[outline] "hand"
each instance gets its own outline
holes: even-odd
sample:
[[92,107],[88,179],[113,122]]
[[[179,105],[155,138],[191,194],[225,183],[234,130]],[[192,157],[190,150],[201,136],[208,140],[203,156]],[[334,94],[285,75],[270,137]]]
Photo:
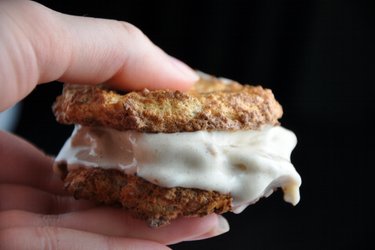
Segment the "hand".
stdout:
[[[186,89],[198,78],[188,66],[169,56],[153,44],[135,27],[127,23],[119,21],[70,16],[55,12],[31,1],[1,1],[0,9],[0,111],[9,107],[24,97],[40,83],[56,80],[77,83],[95,84],[105,82],[117,88],[130,89],[155,88]],[[63,183],[52,171],[52,159],[24,140],[8,133],[0,132],[0,249],[115,249],[119,248],[144,249],[167,249],[166,245],[188,240],[205,239],[230,230],[225,219],[217,215],[211,215],[201,218],[181,218],[164,227],[157,229],[150,229],[144,222],[131,218],[124,210],[99,206],[87,201],[77,201],[63,191]]]

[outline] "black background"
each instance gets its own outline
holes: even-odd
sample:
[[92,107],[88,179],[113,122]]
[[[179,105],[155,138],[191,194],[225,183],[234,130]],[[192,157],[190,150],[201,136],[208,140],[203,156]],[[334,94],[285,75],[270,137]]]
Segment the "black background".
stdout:
[[[300,141],[292,156],[292,160],[302,177],[301,202],[295,207],[283,202],[280,191],[248,208],[241,215],[225,214],[231,225],[230,232],[209,240],[181,243],[171,247],[175,249],[369,249],[372,242],[370,235],[372,231],[372,175],[374,163],[369,159],[375,148],[372,138],[374,89],[374,38],[375,8],[371,2],[351,1],[167,1],[107,1],[83,1],[38,1],[49,7],[68,14],[126,20],[139,27],[153,41],[168,53],[183,60],[193,67],[208,73],[234,79],[244,83],[259,84],[272,89],[284,109],[284,116],[281,120],[282,125],[294,131]],[[34,143],[49,154],[56,154],[71,131],[71,127],[59,125],[55,121],[50,108],[55,98],[61,91],[61,83],[42,85],[23,101],[22,117],[16,132]]]

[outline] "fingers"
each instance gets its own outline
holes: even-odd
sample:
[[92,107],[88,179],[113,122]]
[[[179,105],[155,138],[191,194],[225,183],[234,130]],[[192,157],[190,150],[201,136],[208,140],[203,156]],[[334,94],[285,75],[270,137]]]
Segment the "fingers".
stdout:
[[17,184],[26,185],[45,190],[45,191],[60,194],[66,194],[63,190],[63,184],[57,175],[53,173],[52,169],[53,159],[47,156],[31,144],[16,136],[2,131],[0,131],[0,183]]
[[156,46],[138,29],[129,23],[117,21],[65,15],[54,11],[32,1],[1,1],[0,6],[0,57],[0,80],[2,87],[0,94],[0,110],[7,108],[26,95],[39,83],[47,82],[58,79],[66,82],[95,84],[105,82],[111,82],[113,86],[125,89],[160,88],[185,89],[198,79],[197,75],[187,66],[181,62],[169,56]]
[[[175,221],[170,225],[155,230],[148,227],[145,222],[131,218],[128,213],[120,209],[108,208],[96,208],[93,209],[68,213],[60,215],[47,215],[42,216],[31,213],[16,211],[6,211],[0,212],[0,229],[24,226],[52,226],[69,228],[101,234],[116,236],[124,236],[158,241],[164,244],[171,244],[182,241],[211,237],[225,232],[229,230],[228,224],[220,217],[212,215],[201,218],[181,219]],[[30,144],[15,136],[4,132],[0,132],[0,158],[3,159],[0,169],[0,183],[8,183],[29,185],[50,192],[59,193],[62,189],[61,182],[53,174],[51,168],[52,160]],[[27,201],[32,202],[24,196],[26,203],[17,200],[19,208],[23,206],[27,206]],[[34,203],[34,209],[37,209],[37,204]],[[46,198],[39,197],[40,201]],[[61,200],[56,202],[58,205]]]
[[224,218],[214,214],[200,218],[182,218],[174,221],[169,225],[156,229],[148,227],[144,221],[138,220],[133,218],[123,210],[111,208],[97,208],[84,211],[80,211],[58,215],[38,215],[31,213],[19,211],[5,211],[0,213],[0,229],[24,226],[37,227],[47,226],[68,228],[111,236],[136,238],[160,242],[163,244],[172,244],[183,241],[207,238],[221,234],[229,230],[228,224]]
[[54,227],[20,227],[18,228],[11,228],[3,230],[0,230],[0,249],[28,249],[32,250],[47,249],[60,249],[81,250],[85,249],[96,250],[112,250],[121,249],[142,250],[146,249],[165,250],[170,248],[157,243],[144,240],[116,237],[112,237],[86,232],[71,229]]
[[34,188],[28,186],[18,185],[4,184],[0,184],[0,200],[4,201],[0,203],[0,211],[11,210],[22,210],[35,213],[46,214],[56,214],[88,209],[96,206],[94,202],[87,201],[83,200],[76,200],[72,197],[68,196],[62,196],[53,194]]

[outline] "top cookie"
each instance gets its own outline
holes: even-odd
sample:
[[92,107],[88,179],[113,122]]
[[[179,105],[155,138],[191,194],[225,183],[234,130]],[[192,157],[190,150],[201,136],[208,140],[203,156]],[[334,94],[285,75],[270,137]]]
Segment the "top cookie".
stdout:
[[133,130],[141,132],[161,132],[165,133],[182,132],[189,132],[203,130],[230,130],[257,129],[264,124],[277,125],[279,119],[282,115],[282,107],[275,99],[271,90],[256,86],[243,85],[230,80],[208,76],[202,76],[189,91],[185,92],[166,90],[147,90],[124,93],[109,89],[102,85],[93,86],[65,84],[62,95],[58,97],[53,106],[53,110],[58,122],[66,124],[80,124],[86,126],[97,126],[108,127],[120,130]]

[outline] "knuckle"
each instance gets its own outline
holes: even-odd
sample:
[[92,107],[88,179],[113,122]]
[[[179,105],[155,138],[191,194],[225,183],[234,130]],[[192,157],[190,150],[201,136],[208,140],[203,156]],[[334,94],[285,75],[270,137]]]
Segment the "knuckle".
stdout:
[[58,228],[52,227],[18,227],[14,228],[11,228],[0,230],[0,249],[27,249],[50,250],[54,250],[61,249],[59,237],[60,233]]
[[35,229],[35,233],[37,238],[40,243],[40,249],[43,250],[54,250],[59,249],[59,241],[58,236],[59,238],[60,229],[56,227],[36,227]]
[[60,213],[58,212],[62,211],[64,206],[62,205],[64,204],[62,200],[62,197],[57,195],[53,195],[51,198],[51,202],[50,213],[53,214]]
[[42,214],[40,215],[41,225],[42,225],[46,227],[54,227],[59,225],[62,219],[60,214]]
[[132,24],[127,22],[122,21],[118,21],[120,25],[120,28],[124,31],[125,31],[128,36],[136,38],[144,38],[146,37],[142,31],[138,28]]

